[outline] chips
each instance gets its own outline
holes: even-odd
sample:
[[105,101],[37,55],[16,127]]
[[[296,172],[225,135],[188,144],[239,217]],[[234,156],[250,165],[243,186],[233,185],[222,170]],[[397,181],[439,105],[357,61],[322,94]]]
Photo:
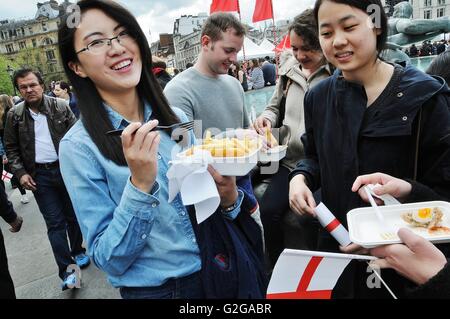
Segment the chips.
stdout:
[[245,136],[243,140],[235,138],[230,138],[216,139],[211,137],[211,133],[208,131],[206,131],[206,136],[204,140],[202,145],[196,145],[187,150],[185,154],[187,156],[192,156],[196,150],[206,150],[210,152],[213,157],[243,157],[248,155],[258,149],[258,141],[255,139],[248,136]]

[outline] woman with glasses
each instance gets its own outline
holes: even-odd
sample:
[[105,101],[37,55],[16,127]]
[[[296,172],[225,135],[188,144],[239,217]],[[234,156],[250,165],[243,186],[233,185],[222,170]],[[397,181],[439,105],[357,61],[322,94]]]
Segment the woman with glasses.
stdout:
[[[112,285],[119,288],[123,298],[201,298],[205,296],[200,275],[201,261],[199,248],[188,211],[178,196],[172,203],[168,204],[168,180],[166,175],[172,154],[180,148],[165,131],[152,131],[158,124],[169,125],[188,120],[179,109],[170,108],[152,71],[151,53],[147,41],[135,18],[123,7],[114,2],[105,0],[84,0],[77,3],[81,13],[81,22],[78,28],[70,28],[64,20],[59,29],[59,47],[66,73],[79,99],[78,104],[82,117],[66,135],[60,145],[61,170],[91,255],[97,266],[106,272]],[[234,178],[221,176],[213,172],[221,199],[219,213],[233,219],[239,212],[243,194],[237,188]],[[107,136],[106,132],[115,129],[124,129],[121,137]]]

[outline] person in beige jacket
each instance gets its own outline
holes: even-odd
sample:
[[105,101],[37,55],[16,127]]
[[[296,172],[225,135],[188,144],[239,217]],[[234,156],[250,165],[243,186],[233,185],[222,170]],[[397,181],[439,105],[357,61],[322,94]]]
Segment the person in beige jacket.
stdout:
[[279,80],[272,98],[262,114],[256,119],[254,126],[258,133],[265,134],[266,130],[272,130],[272,128],[280,127],[279,143],[288,145],[286,157],[281,161],[278,172],[271,177],[270,183],[260,202],[262,220],[265,231],[266,249],[272,268],[284,248],[284,240],[281,225],[282,218],[289,208],[289,188],[288,175],[303,156],[303,146],[300,139],[301,135],[305,132],[303,99],[306,92],[310,87],[331,75],[330,67],[326,62],[321,50],[317,33],[317,29],[312,10],[308,9],[295,18],[289,29],[292,51],[285,51],[280,58]]

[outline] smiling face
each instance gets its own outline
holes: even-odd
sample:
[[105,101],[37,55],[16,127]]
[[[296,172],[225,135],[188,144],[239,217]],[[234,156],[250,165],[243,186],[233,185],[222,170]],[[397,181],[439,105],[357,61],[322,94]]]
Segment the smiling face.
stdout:
[[295,30],[291,30],[290,34],[290,38],[292,50],[294,56],[301,65],[302,69],[306,69],[314,71],[318,69],[322,64],[324,56],[321,51],[317,51],[313,50],[307,45],[302,37],[296,34]]
[[203,58],[211,75],[227,74],[230,65],[237,61],[237,55],[243,46],[244,36],[236,36],[234,28],[229,28],[226,32],[222,32],[222,39],[214,42],[206,34],[202,38],[203,51],[202,52]]
[[377,58],[377,35],[382,31],[374,27],[367,13],[361,10],[350,6],[329,1],[324,1],[320,7],[318,14],[319,36],[321,46],[326,59],[336,67],[342,70],[344,77],[348,74],[358,71],[373,64]]
[[[142,63],[141,56],[138,44],[133,40],[121,41],[121,44],[115,38],[110,45],[105,44],[104,50],[97,52],[90,50],[86,50],[77,54],[79,61],[69,63],[70,68],[79,76],[90,78],[100,93],[110,94],[123,92],[131,89],[135,89],[140,80],[142,69]],[[90,44],[97,43],[99,39],[110,38],[115,37],[120,34],[124,34],[127,30],[117,22],[98,9],[90,9],[83,13],[80,26],[75,33],[74,42],[75,51],[77,52],[85,48]]]

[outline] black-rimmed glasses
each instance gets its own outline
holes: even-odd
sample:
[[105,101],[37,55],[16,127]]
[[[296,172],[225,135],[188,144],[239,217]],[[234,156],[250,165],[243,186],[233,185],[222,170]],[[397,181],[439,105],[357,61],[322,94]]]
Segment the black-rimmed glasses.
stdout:
[[117,36],[110,38],[103,38],[94,40],[91,42],[84,48],[75,53],[78,54],[85,51],[89,51],[93,54],[100,54],[104,53],[109,50],[109,48],[112,44],[112,40],[117,40],[120,45],[126,46],[134,42],[135,38],[130,32],[126,31],[121,31]]

